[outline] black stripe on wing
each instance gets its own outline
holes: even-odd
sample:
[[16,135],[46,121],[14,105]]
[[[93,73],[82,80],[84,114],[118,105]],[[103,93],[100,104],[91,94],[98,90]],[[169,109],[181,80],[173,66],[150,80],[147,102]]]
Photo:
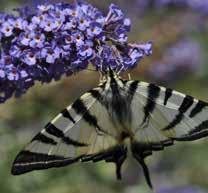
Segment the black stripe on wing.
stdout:
[[57,145],[57,143],[54,139],[50,138],[45,135],[41,133],[38,134],[33,138],[31,142],[36,141],[38,141],[44,143],[44,144]]
[[93,99],[94,98],[100,102],[102,103],[102,96],[98,90],[93,89],[88,92],[92,95]]
[[129,101],[131,104],[132,99],[133,99],[138,87],[139,81],[135,81],[131,82],[131,84],[129,86],[129,88],[127,92],[128,92]]
[[64,109],[61,113],[63,116],[64,117],[70,120],[71,122],[75,124],[75,120],[73,118],[70,114],[68,110],[66,109]]
[[199,113],[207,106],[208,106],[208,104],[204,102],[199,100],[195,107],[191,110],[193,111],[191,111],[189,116],[192,118],[194,117]]
[[170,146],[174,144],[174,140],[172,139],[169,139],[165,140],[158,142],[143,143],[137,142],[132,143],[132,148],[139,153],[141,158],[145,159],[147,156],[152,155],[152,151],[160,151],[164,149],[166,147]]
[[11,172],[14,175],[18,175],[23,174],[27,172],[29,172],[33,170],[38,170],[47,169],[53,167],[62,167],[76,162],[80,160],[80,157],[74,158],[75,159],[69,158],[65,158],[61,156],[51,155],[49,155],[41,153],[35,153],[28,151],[21,151],[17,156],[13,164],[13,166]]
[[169,88],[166,88],[165,92],[164,105],[167,105],[167,103],[169,99],[172,95],[173,90]]
[[88,144],[85,144],[75,140],[76,139],[71,139],[70,137],[66,136],[65,135],[61,130],[56,127],[51,123],[49,122],[45,127],[45,131],[49,134],[58,138],[61,138],[63,142],[67,144],[67,145],[71,145],[79,147],[88,146]]
[[98,135],[101,135],[106,134],[106,131],[102,130],[100,126],[98,124],[97,118],[89,112],[89,111],[86,107],[82,100],[80,99],[76,100],[72,105],[73,110],[74,109],[76,113],[82,115],[84,120],[90,125],[95,127],[93,128],[95,128]]
[[178,113],[172,121],[164,128],[161,130],[166,131],[172,129],[183,120],[184,116],[184,114],[192,105],[194,101],[193,97],[186,95],[183,100],[183,101],[178,110],[179,111]]
[[126,147],[121,145],[117,145],[117,146],[112,147],[105,151],[96,153],[97,154],[84,155],[84,154],[79,156],[75,158],[68,158],[60,156],[43,154],[44,153],[38,153],[27,151],[21,151],[17,156],[13,164],[12,171],[10,172],[14,175],[18,175],[26,173],[35,170],[39,170],[46,169],[54,167],[61,167],[69,165],[79,161],[84,162],[86,162],[91,161],[96,162],[104,160],[107,162],[114,162],[116,165],[116,170],[117,178],[121,180],[121,167],[127,155],[127,149]]
[[198,133],[204,130],[204,129],[208,129],[208,120],[207,120],[205,121],[204,121],[193,129],[193,130],[188,133],[191,135],[195,133]]
[[148,89],[148,96],[146,105],[144,107],[144,117],[142,125],[143,124],[147,121],[147,120],[150,115],[150,113],[152,113],[153,112],[156,105],[156,102],[155,102],[158,97],[159,97],[160,91],[160,87],[153,84],[149,84]]
[[176,138],[174,138],[174,140],[181,141],[194,141],[208,136],[208,130],[204,130],[198,133],[195,133],[186,135]]
[[192,141],[197,140],[201,138],[206,137],[208,136],[208,120],[204,121],[200,124],[194,128],[187,134],[184,135],[180,137],[174,138],[174,140],[181,141]]

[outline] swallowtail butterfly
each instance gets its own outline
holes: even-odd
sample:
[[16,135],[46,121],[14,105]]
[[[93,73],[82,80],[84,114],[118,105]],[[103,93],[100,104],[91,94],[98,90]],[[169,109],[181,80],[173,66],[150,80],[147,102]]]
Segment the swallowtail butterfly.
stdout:
[[17,156],[13,164],[12,171],[12,175],[19,175],[34,170],[38,170],[66,166],[76,162],[86,162],[91,161],[95,162],[103,160],[107,162],[114,162],[116,166],[116,174],[118,179],[121,179],[121,167],[127,156],[128,151],[139,163],[142,166],[147,183],[151,188],[152,186],[148,169],[144,159],[155,151],[162,150],[166,147],[174,144],[174,141],[190,141],[199,139],[208,135],[208,104],[202,101],[168,88],[161,87],[154,84],[137,81],[128,80],[124,80],[110,69],[106,76],[100,83],[98,87],[91,90],[83,95],[59,114],[49,123],[45,127],[40,133],[36,135],[26,147]]

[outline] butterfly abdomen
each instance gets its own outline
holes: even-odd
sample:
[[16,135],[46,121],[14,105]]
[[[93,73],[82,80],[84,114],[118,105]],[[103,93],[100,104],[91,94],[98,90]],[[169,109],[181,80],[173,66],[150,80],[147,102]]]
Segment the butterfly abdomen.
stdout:
[[127,132],[125,131],[130,129],[129,128],[131,121],[132,117],[131,114],[132,114],[129,100],[128,95],[126,95],[124,82],[122,82],[120,78],[115,75],[116,76],[109,76],[107,82],[106,81],[106,86],[104,90],[104,96],[103,100],[107,110],[114,124],[116,129],[121,132],[119,133],[120,135],[122,131],[123,132]]

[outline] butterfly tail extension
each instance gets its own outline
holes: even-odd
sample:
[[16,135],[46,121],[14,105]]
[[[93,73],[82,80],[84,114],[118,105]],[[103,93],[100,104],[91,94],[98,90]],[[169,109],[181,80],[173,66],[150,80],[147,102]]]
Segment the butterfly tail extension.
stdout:
[[124,162],[127,156],[127,148],[123,146],[118,147],[120,148],[115,149],[112,155],[112,157],[105,161],[110,162],[114,162],[116,166],[116,176],[118,180],[121,180],[122,178],[121,171],[122,165]]
[[138,143],[132,143],[131,146],[132,154],[134,158],[138,161],[141,166],[143,170],[146,181],[148,185],[152,190],[153,188],[153,187],[150,176],[149,170],[146,164],[144,159],[146,158],[144,157],[151,155],[152,153],[152,151],[142,147],[146,147],[141,144],[141,145]]
[[115,163],[116,167],[116,176],[118,180],[121,180],[122,177],[121,172],[122,165],[124,162],[127,156],[127,147],[126,147],[122,145],[117,145],[104,152],[99,153],[91,155],[87,155],[82,158],[81,160],[82,162],[86,162],[91,161],[96,162],[104,160],[107,162],[110,162]]

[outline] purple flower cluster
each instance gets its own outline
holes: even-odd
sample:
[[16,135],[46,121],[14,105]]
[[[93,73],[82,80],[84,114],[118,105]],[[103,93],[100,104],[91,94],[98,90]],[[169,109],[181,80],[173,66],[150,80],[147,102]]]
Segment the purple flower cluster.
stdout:
[[184,73],[187,77],[187,74],[199,72],[201,64],[203,63],[202,58],[203,58],[202,53],[202,49],[199,43],[190,39],[183,39],[171,47],[167,49],[167,50],[161,60],[162,61],[155,62],[150,69],[149,68],[148,75],[155,80],[153,81],[170,83],[180,79],[182,76],[184,79]]
[[131,22],[117,6],[113,4],[109,5],[109,10],[106,17],[95,7],[82,1],[78,1],[72,4],[64,3],[48,4],[38,5],[36,9],[32,11],[26,8],[17,10],[18,14],[14,15],[4,14],[0,14],[0,102],[3,102],[14,94],[18,97],[23,93],[37,81],[45,82],[49,82],[53,79],[58,81],[62,75],[69,75],[73,73],[87,68],[90,62],[98,71],[105,72],[109,67],[117,72],[121,72],[134,67],[138,62],[142,58],[146,55],[150,55],[152,51],[152,46],[151,42],[144,44],[131,44],[127,42],[127,34],[130,30]]

